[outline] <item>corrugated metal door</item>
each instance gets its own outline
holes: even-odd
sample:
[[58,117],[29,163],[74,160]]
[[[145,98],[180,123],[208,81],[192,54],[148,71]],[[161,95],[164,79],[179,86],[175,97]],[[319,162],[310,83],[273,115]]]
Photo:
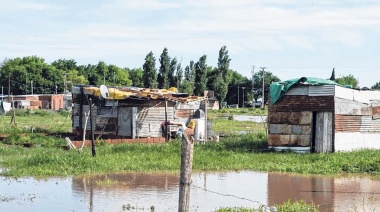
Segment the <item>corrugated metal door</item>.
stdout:
[[315,137],[314,135],[315,140],[314,145],[315,143],[315,152],[319,153],[332,152],[333,150],[333,142],[332,129],[333,117],[332,112],[316,112],[315,121]]
[[132,108],[128,107],[119,107],[118,112],[118,135],[121,136],[132,136]]

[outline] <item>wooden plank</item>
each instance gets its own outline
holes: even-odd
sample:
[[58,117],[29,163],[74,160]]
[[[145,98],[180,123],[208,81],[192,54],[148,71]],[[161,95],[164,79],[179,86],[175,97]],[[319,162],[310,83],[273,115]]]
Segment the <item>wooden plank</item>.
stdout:
[[333,117],[331,112],[318,112],[316,116],[316,122],[315,143],[315,152],[320,153],[332,152],[333,151],[332,144],[332,137],[333,139],[332,132],[332,117]]

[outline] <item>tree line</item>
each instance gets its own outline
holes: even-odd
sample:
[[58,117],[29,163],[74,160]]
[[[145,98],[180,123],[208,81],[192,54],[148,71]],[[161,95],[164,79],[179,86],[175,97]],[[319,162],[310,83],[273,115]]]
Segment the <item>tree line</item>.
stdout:
[[[21,58],[5,59],[0,66],[0,81],[2,94],[24,95],[39,94],[68,93],[71,89],[72,85],[85,84],[89,85],[128,86],[150,88],[167,89],[174,86],[181,93],[187,93],[191,95],[203,96],[205,90],[212,90],[219,102],[227,102],[227,104],[238,104],[242,107],[246,101],[251,101],[256,99],[262,97],[263,79],[264,81],[264,103],[268,98],[270,83],[280,81],[280,79],[269,71],[262,70],[255,72],[251,78],[247,78],[234,70],[230,69],[230,65],[231,59],[228,53],[227,46],[220,47],[217,65],[217,67],[213,67],[207,64],[207,55],[202,55],[197,61],[192,60],[183,68],[182,64],[178,61],[176,57],[171,57],[167,48],[164,48],[157,62],[153,52],[149,52],[146,56],[141,68],[124,68],[111,64],[100,61],[96,64],[80,65],[73,59],[58,59],[49,64],[43,58],[35,56],[28,56]],[[335,80],[335,69],[330,78],[341,84],[351,84],[355,89],[359,81],[351,75],[341,77]],[[379,88],[379,82],[371,88],[374,89]]]
[[[253,77],[253,81],[233,70],[229,68],[231,59],[228,54],[227,46],[223,46],[219,51],[219,55],[216,68],[207,64],[207,55],[202,55],[197,61],[191,60],[190,63],[183,68],[181,63],[175,57],[171,57],[167,48],[164,48],[158,60],[158,64],[153,52],[150,52],[146,55],[144,64],[139,68],[123,68],[100,61],[96,64],[80,65],[73,59],[60,59],[56,60],[51,63],[46,63],[44,58],[33,56],[28,56],[20,58],[6,59],[1,63],[0,70],[0,82],[3,94],[21,95],[40,94],[66,93],[70,91],[72,85],[85,84],[89,85],[126,86],[165,89],[172,87],[177,88],[178,92],[199,96],[203,96],[205,90],[212,90],[219,101],[242,106],[245,101],[260,97],[260,92],[262,81],[262,73],[258,72]],[[275,81],[280,79],[269,72],[265,73],[265,90],[269,91],[269,83]],[[256,85],[254,89],[252,85]]]

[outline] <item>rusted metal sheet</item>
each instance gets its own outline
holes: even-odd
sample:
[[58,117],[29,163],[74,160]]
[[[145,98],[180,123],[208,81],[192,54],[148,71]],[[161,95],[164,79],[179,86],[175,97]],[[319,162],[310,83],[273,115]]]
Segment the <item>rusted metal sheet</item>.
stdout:
[[192,109],[179,109],[175,110],[175,112],[174,117],[180,119],[186,119],[191,116],[194,112],[196,110]]
[[368,116],[372,114],[370,105],[363,103],[345,99],[337,98],[335,98],[335,114],[350,115],[363,115]]
[[335,86],[337,85],[322,85],[320,86],[309,86],[309,96],[334,96],[335,94]]
[[281,124],[300,125],[308,125],[312,123],[312,112],[308,111],[303,111],[301,112],[269,112],[268,117],[268,123],[273,124]]
[[360,132],[361,124],[362,124],[362,120],[361,116],[348,115],[344,115],[336,114],[335,117],[335,132]]
[[290,145],[296,146],[300,146],[305,147],[311,146],[311,135],[290,135],[290,142],[289,140]]
[[278,146],[289,145],[290,141],[290,135],[271,134],[269,134],[268,137],[268,145],[271,146]]
[[380,119],[380,101],[372,101],[371,104],[372,114],[372,118],[375,119]]
[[281,97],[279,101],[274,104],[269,106],[269,112],[289,112],[310,111],[326,111],[333,112],[335,103],[334,102],[334,96],[294,96],[292,95],[290,96],[285,95]]

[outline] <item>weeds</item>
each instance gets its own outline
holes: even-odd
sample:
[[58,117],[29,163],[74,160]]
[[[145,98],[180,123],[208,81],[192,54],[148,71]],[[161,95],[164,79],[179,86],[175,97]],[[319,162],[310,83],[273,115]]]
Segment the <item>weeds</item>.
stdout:
[[289,201],[282,204],[275,205],[274,207],[262,206],[257,209],[251,208],[238,207],[232,208],[221,208],[216,211],[218,212],[265,212],[269,211],[286,212],[318,212],[318,206],[317,206],[313,204],[308,204],[304,201],[302,200],[294,202],[293,202]]

